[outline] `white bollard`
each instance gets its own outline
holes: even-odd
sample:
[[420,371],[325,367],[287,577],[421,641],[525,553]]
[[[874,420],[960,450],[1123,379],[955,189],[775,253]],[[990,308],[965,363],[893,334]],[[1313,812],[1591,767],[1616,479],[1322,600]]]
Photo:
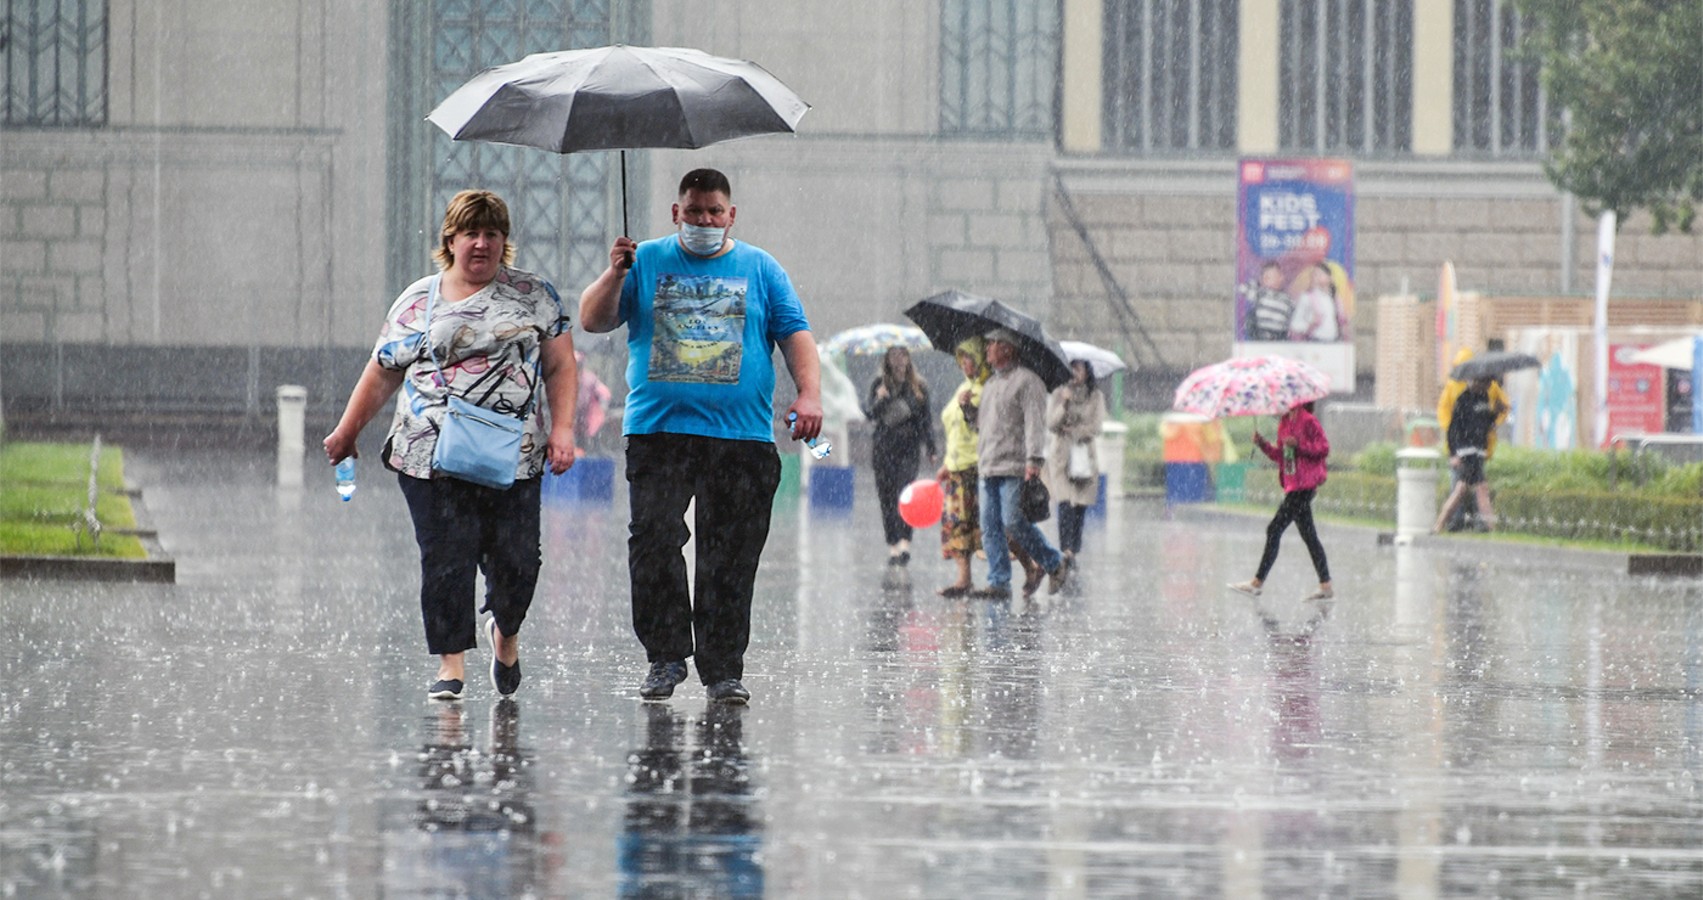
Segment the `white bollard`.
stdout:
[[279,486],[299,488],[303,485],[303,456],[305,448],[305,406],[307,398],[307,388],[297,385],[281,385],[276,389],[278,433],[278,452],[277,461]]
[[1129,428],[1124,423],[1108,420],[1103,422],[1100,435],[1096,439],[1096,455],[1102,472],[1106,479],[1106,500],[1108,506],[1123,499],[1125,445]]
[[1439,453],[1432,448],[1405,448],[1397,452],[1397,505],[1396,542],[1401,543],[1411,542],[1415,536],[1429,533],[1435,520]]

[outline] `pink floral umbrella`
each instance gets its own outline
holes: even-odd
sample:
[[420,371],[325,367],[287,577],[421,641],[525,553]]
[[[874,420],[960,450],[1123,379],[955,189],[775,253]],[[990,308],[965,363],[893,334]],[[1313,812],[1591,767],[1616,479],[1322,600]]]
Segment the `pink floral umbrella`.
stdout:
[[1178,387],[1174,396],[1173,409],[1214,418],[1255,415],[1281,415],[1297,405],[1327,396],[1330,389],[1328,377],[1313,366],[1295,359],[1273,356],[1258,356],[1232,359],[1195,370]]

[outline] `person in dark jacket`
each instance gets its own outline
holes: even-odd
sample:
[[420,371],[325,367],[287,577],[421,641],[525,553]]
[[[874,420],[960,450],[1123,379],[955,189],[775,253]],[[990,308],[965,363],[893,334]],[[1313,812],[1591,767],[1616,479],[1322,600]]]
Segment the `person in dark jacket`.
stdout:
[[902,347],[891,347],[885,353],[880,373],[870,387],[863,411],[874,426],[872,445],[873,466],[879,506],[891,564],[908,564],[913,530],[899,514],[898,499],[905,486],[917,477],[919,462],[918,451],[925,448],[931,465],[938,462],[939,454],[932,427],[932,415],[927,387],[914,368],[909,351]]
[[1468,489],[1473,489],[1481,522],[1487,530],[1494,528],[1496,517],[1491,506],[1489,488],[1485,475],[1485,465],[1494,429],[1507,410],[1507,404],[1492,394],[1493,378],[1486,376],[1475,380],[1456,400],[1446,433],[1451,465],[1457,476],[1456,484],[1445,502],[1433,527],[1433,533],[1440,533],[1457,505],[1461,503]]
[[1320,585],[1307,600],[1325,600],[1334,596],[1325,551],[1318,537],[1312,516],[1311,503],[1317,489],[1326,479],[1326,461],[1331,446],[1314,412],[1314,403],[1308,402],[1292,407],[1279,421],[1276,445],[1266,441],[1256,430],[1252,436],[1257,448],[1279,465],[1280,484],[1285,492],[1284,498],[1268,526],[1266,544],[1255,576],[1249,581],[1228,585],[1231,589],[1257,598],[1278,554],[1282,535],[1291,523],[1295,524],[1308,550]]

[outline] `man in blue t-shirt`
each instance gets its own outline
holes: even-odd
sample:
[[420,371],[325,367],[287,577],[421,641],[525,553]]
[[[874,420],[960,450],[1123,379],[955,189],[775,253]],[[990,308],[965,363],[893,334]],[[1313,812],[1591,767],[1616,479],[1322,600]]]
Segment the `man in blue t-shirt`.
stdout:
[[[781,473],[772,422],[775,375],[771,357],[778,345],[795,388],[793,439],[816,438],[822,422],[818,355],[809,325],[786,271],[766,251],[726,236],[737,215],[726,175],[713,169],[695,169],[684,176],[671,214],[679,233],[638,244],[624,235],[613,242],[609,266],[580,296],[581,327],[596,334],[627,326],[629,357],[624,428],[630,501],[629,569],[633,623],[651,666],[639,692],[645,700],[665,700],[687,676],[686,658],[695,655],[699,678],[713,701],[744,704],[750,697],[742,682],[754,580],[769,528],[770,510]],[[682,548],[693,532],[697,535],[696,598],[689,591]],[[689,531],[684,522],[686,507],[696,499],[696,527]]]

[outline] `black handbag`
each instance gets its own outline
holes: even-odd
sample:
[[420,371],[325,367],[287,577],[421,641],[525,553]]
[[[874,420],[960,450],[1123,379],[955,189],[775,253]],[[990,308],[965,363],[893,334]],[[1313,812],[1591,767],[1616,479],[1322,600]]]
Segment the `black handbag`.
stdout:
[[1045,522],[1050,516],[1051,506],[1050,494],[1043,480],[1037,477],[1026,479],[1022,482],[1019,495],[1019,506],[1024,517],[1031,523]]

